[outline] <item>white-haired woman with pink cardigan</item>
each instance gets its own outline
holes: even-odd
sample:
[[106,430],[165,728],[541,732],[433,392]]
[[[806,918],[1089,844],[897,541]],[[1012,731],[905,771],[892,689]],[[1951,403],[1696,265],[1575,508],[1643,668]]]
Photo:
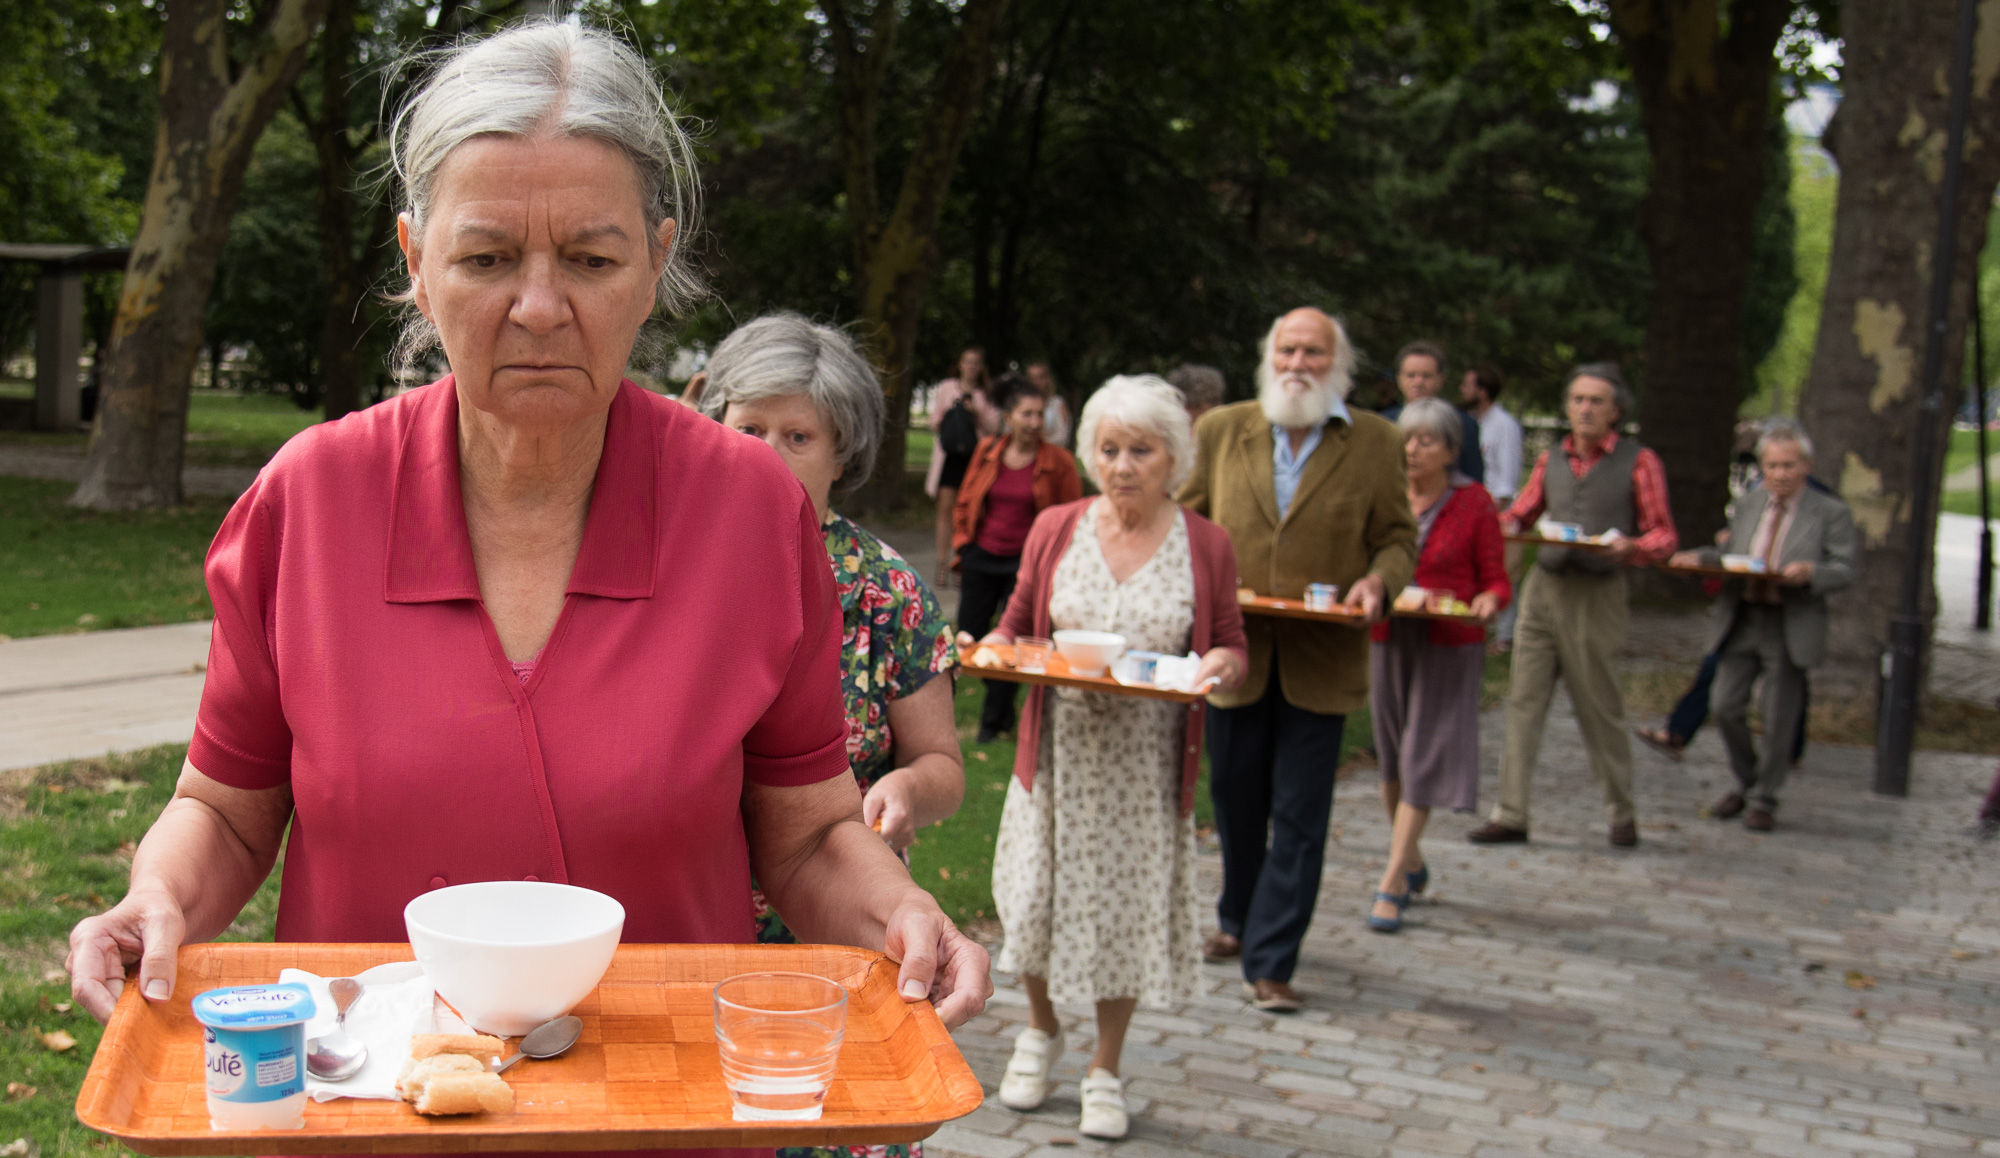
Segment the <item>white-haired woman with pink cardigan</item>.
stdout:
[[[1117,1070],[1126,1029],[1138,1002],[1158,1007],[1193,996],[1198,986],[1199,948],[1192,809],[1205,706],[1097,692],[1034,687],[1020,717],[1017,757],[994,853],[994,893],[1007,940],[1000,967],[1020,973],[1032,1010],[999,1092],[1003,1104],[1031,1110],[1044,1100],[1064,1043],[1053,1000],[1095,1003],[1098,1032],[1096,1054],[1081,1084],[1083,1134],[1120,1138],[1129,1126]],[[1073,628],[1117,631],[1135,649],[1202,656],[1196,683],[1232,689],[1247,672],[1246,642],[1236,595],[1236,560],[1227,532],[1170,498],[1192,469],[1193,446],[1180,393],[1157,377],[1112,378],[1082,409],[1077,454],[1103,494],[1050,508],[1037,517],[1023,551],[1018,583],[992,643]]]

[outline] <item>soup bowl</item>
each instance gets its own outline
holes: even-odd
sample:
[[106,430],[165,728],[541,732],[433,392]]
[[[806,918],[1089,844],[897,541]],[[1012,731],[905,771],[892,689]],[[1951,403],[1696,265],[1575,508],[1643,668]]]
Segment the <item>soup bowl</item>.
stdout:
[[439,888],[415,897],[405,908],[406,931],[415,956],[436,990],[475,1030],[498,1036],[518,1036],[551,1019],[566,1015],[596,987],[610,964],[621,935],[626,911],[616,899],[589,889],[540,881],[492,881]]

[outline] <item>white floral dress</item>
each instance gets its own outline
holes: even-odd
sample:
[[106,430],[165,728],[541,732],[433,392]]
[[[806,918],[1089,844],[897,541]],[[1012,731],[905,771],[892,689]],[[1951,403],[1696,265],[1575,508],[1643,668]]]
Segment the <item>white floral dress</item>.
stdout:
[[[1199,974],[1193,819],[1180,811],[1186,708],[1169,702],[1070,689],[1049,689],[1032,792],[1011,779],[995,850],[992,886],[1006,937],[999,968],[1046,978],[1052,999],[1078,1004],[1129,996],[1155,1008],[1194,996]],[[1116,631],[1133,649],[1185,654],[1194,613],[1194,581],[1184,514],[1180,514],[1154,556],[1122,583],[1115,582],[1099,544],[1095,524],[1101,501],[1084,512],[1052,578],[1050,610],[1054,627]]]

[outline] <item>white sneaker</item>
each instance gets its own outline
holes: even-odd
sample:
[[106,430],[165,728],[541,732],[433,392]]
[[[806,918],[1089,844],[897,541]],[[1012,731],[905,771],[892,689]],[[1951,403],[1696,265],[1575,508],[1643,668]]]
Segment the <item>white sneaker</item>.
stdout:
[[1064,1036],[1060,1028],[1053,1036],[1029,1026],[1017,1036],[1015,1050],[1009,1062],[999,1089],[999,1098],[1003,1105],[1019,1111],[1031,1111],[1039,1107],[1048,1095],[1051,1076],[1063,1052]]
[[1093,1067],[1081,1085],[1082,1115],[1079,1129],[1081,1133],[1094,1138],[1111,1140],[1122,1139],[1128,1131],[1129,1121],[1120,1079],[1107,1070]]

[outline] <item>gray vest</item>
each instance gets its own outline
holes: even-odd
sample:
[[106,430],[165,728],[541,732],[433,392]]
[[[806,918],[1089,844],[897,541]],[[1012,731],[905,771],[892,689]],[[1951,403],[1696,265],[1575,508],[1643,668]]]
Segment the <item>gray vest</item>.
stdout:
[[[1551,449],[1543,480],[1547,519],[1582,525],[1585,534],[1594,536],[1614,527],[1630,537],[1638,532],[1632,475],[1641,445],[1631,436],[1621,436],[1616,447],[1579,480],[1573,472],[1568,456],[1559,445]],[[1538,565],[1554,572],[1613,574],[1619,566],[1599,554],[1543,545],[1538,551]]]

